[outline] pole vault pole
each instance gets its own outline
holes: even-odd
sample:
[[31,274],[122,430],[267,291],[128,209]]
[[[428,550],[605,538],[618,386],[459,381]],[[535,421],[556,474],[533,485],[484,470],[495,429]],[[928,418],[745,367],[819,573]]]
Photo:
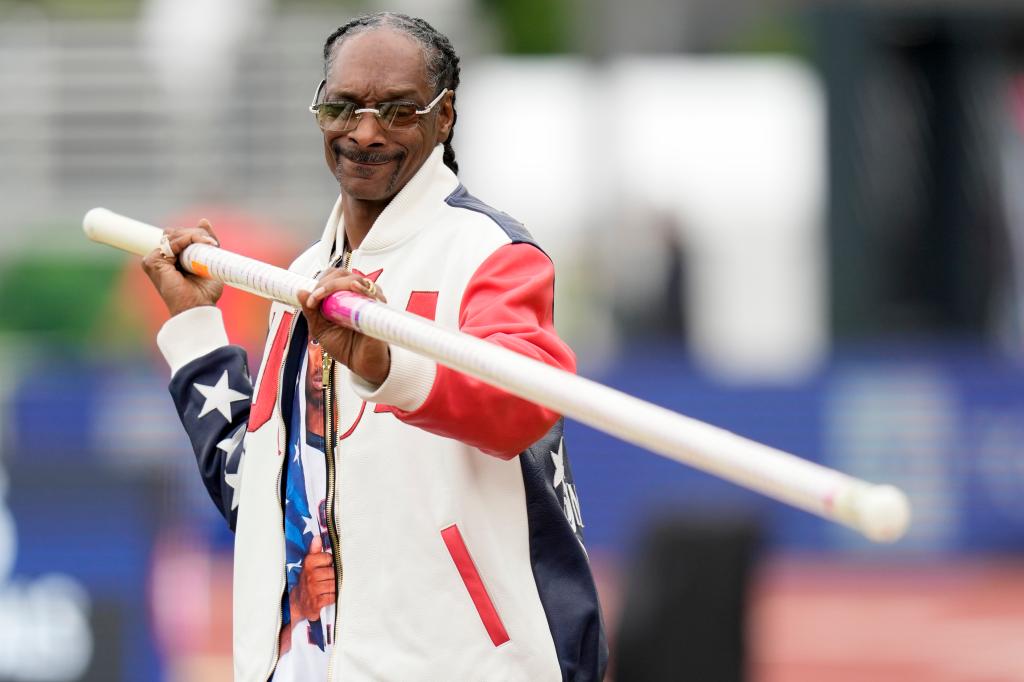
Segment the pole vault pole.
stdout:
[[[500,347],[351,292],[335,292],[322,303],[322,313],[336,323],[422,355],[609,434],[783,502],[847,526],[878,542],[894,542],[904,535],[910,520],[910,505],[904,492],[894,486],[873,484],[688,417],[563,370],[555,368]],[[179,264],[184,270],[299,308],[298,291],[313,291],[316,280],[212,246],[192,243],[179,256]],[[82,226],[88,238],[142,256],[158,248],[163,230],[97,207],[86,213]]]

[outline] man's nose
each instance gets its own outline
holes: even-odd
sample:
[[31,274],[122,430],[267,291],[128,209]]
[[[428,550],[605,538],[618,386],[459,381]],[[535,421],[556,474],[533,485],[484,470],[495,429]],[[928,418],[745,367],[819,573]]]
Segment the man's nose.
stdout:
[[386,132],[379,118],[373,112],[364,112],[359,114],[354,128],[348,132],[348,136],[355,142],[361,146],[370,146],[376,144],[384,144]]

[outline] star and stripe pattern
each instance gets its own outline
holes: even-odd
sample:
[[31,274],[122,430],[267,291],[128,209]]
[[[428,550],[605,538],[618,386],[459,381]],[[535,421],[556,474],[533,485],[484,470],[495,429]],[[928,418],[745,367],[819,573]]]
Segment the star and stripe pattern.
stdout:
[[240,500],[241,479],[244,461],[244,439],[249,415],[252,387],[245,351],[238,346],[225,346],[193,361],[178,370],[172,379],[169,388],[182,422],[193,447],[201,476],[211,498],[232,529],[235,527]]

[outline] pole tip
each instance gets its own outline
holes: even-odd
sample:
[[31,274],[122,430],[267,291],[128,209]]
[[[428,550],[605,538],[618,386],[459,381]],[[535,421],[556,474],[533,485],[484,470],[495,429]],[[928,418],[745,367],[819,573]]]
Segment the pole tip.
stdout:
[[875,542],[890,543],[897,541],[905,534],[910,524],[911,508],[906,494],[900,489],[890,485],[877,485],[863,491],[857,500],[856,507],[859,528],[866,537]]
[[82,225],[84,233],[92,240],[97,241],[96,234],[97,227],[102,223],[104,218],[111,212],[108,209],[98,207],[88,210],[84,217]]

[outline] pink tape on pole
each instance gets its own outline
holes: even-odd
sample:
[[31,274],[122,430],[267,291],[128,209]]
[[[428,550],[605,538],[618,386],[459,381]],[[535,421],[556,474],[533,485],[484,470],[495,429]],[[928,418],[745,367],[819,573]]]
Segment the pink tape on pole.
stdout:
[[340,291],[334,293],[324,300],[321,306],[321,311],[326,318],[338,324],[354,329],[359,330],[359,315],[362,308],[371,303],[371,299],[357,293],[346,291]]

